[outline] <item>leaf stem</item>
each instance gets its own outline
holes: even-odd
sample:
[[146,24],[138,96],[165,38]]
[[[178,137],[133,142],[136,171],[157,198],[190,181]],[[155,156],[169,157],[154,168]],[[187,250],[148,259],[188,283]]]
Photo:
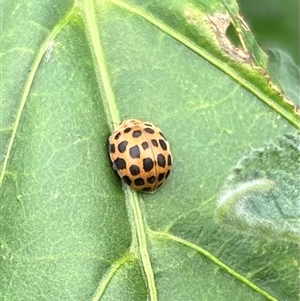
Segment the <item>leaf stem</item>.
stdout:
[[133,214],[138,246],[142,262],[144,272],[146,276],[149,291],[150,299],[152,301],[157,301],[157,293],[154,276],[147,245],[147,240],[145,232],[145,226],[144,221],[139,202],[139,198],[138,193],[134,191],[129,188],[125,189],[128,193],[127,199],[128,197],[130,204],[130,208],[132,208]]
[[126,253],[126,254],[111,266],[111,267],[103,278],[98,287],[95,294],[92,299],[92,301],[98,301],[103,295],[109,283],[113,277],[121,267],[123,265],[130,262],[130,261],[134,261],[134,254],[132,253]]
[[96,75],[100,86],[103,86],[104,93],[102,93],[103,99],[103,103],[107,105],[104,107],[108,107],[108,112],[106,112],[107,119],[112,121],[112,128],[118,127],[121,122],[119,111],[113,91],[106,62],[105,56],[101,42],[101,34],[99,30],[99,24],[97,23],[95,9],[95,1],[89,0],[84,0],[85,19],[87,26],[87,32],[90,39],[91,46],[92,50],[92,54],[99,71]]
[[251,281],[228,266],[208,251],[190,242],[180,238],[167,233],[162,232],[152,231],[152,235],[155,236],[160,239],[167,239],[173,241],[174,241],[187,247],[195,250],[199,253],[204,256],[213,263],[220,267],[223,270],[249,287],[263,296],[268,300],[273,301],[278,301],[278,299],[274,297]]

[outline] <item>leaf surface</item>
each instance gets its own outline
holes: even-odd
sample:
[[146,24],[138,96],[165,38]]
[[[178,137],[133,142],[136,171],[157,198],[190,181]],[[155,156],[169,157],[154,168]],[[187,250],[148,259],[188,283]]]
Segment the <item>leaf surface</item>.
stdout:
[[[186,300],[296,300],[298,294],[297,279],[299,254],[296,245],[279,242],[269,242],[262,238],[249,238],[231,229],[223,229],[213,220],[217,195],[230,168],[249,147],[257,148],[270,137],[296,131],[298,117],[280,94],[269,85],[269,80],[249,62],[237,60],[225,51],[213,24],[213,13],[227,14],[220,1],[148,1],[52,1],[2,2],[3,11],[1,105],[1,289],[3,300]],[[154,195],[137,194],[123,187],[109,160],[107,138],[121,120],[136,118],[152,122],[161,128],[170,142],[174,159],[174,170],[164,187]]]

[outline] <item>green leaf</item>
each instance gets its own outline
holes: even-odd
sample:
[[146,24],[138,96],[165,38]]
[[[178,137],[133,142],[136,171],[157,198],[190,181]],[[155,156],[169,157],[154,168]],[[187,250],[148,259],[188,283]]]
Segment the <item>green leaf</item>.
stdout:
[[[297,1],[286,3],[280,0],[262,1],[258,0],[254,0],[250,2],[246,0],[239,0],[241,7],[241,11],[249,23],[251,29],[254,32],[258,42],[267,52],[269,56],[268,63],[268,69],[273,80],[279,84],[287,98],[287,102],[292,102],[296,105],[295,108],[299,113],[299,92],[300,72],[299,65],[300,61],[299,50],[299,2]],[[274,31],[274,24],[280,22],[280,25]],[[253,33],[247,32],[248,36]]]
[[[296,131],[299,126],[299,116],[281,93],[274,89],[265,70],[257,69],[254,62],[240,59],[249,49],[233,51],[222,30],[231,22],[221,1],[156,1],[122,0],[44,1],[2,1],[1,72],[1,174],[1,296],[3,300],[173,300],[297,300],[299,292],[297,279],[299,262],[298,246],[284,242],[267,242],[263,239],[246,237],[233,229],[223,229],[213,220],[216,198],[229,169],[249,147],[257,148],[270,137]],[[124,186],[111,166],[108,154],[108,137],[120,120],[135,118],[151,122],[160,127],[170,142],[174,160],[174,169],[165,185],[154,195],[137,194]],[[237,18],[237,10],[234,0],[228,4]]]
[[217,218],[220,222],[228,224],[238,229],[251,233],[258,234],[276,239],[284,239],[293,241],[299,244],[300,238],[300,233],[299,224],[300,220],[299,201],[299,193],[300,181],[299,176],[300,168],[300,143],[299,136],[287,135],[280,138],[276,141],[268,144],[263,148],[251,151],[248,155],[242,157],[235,167],[228,176],[225,186],[218,201]]
[[269,49],[270,61],[268,67],[270,72],[273,76],[280,84],[287,97],[292,100],[299,106],[300,105],[299,92],[300,70],[298,66],[294,62],[290,56],[284,52],[278,49]]

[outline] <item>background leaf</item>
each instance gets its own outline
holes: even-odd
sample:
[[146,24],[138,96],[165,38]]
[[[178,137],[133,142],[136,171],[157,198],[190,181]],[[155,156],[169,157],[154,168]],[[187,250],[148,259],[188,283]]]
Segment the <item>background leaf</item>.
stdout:
[[300,185],[299,174],[300,158],[299,139],[299,135],[285,135],[259,149],[254,150],[245,156],[241,158],[237,164],[228,176],[225,186],[218,200],[217,219],[222,223],[226,223],[238,229],[254,234],[258,234],[275,239],[284,239],[299,243],[300,234],[299,229],[300,214],[299,209],[299,189]]
[[299,90],[300,72],[299,68],[288,54],[283,51],[279,49],[269,49],[268,51],[270,55],[270,59],[268,67],[271,73],[274,77],[279,82],[287,97],[295,102],[299,108],[299,104],[300,106]]
[[268,68],[272,79],[280,84],[286,96],[297,105],[299,111],[300,103],[299,91],[300,73],[300,59],[299,26],[300,22],[299,13],[299,1],[291,1],[288,4],[279,0],[263,1],[255,0],[251,2],[243,0],[239,0],[240,8],[243,14],[254,33],[259,43],[269,54]]
[[[296,245],[246,237],[230,229],[223,229],[214,222],[214,215],[217,194],[229,170],[246,149],[259,147],[273,136],[295,131],[299,121],[291,106],[285,102],[281,94],[271,88],[265,74],[254,69],[250,62],[240,61],[226,53],[218,38],[219,26],[213,28],[212,17],[215,12],[227,16],[221,1],[149,1],[47,1],[32,1],[1,2],[3,28],[1,47],[2,60],[1,101],[1,234],[1,290],[3,300],[92,300],[152,300],[296,300],[298,295],[298,273],[299,251]],[[109,161],[107,137],[122,119],[136,118],[152,122],[161,128],[170,142],[174,158],[174,170],[164,187],[154,195],[140,195],[123,188]],[[229,7],[236,6],[233,0]]]

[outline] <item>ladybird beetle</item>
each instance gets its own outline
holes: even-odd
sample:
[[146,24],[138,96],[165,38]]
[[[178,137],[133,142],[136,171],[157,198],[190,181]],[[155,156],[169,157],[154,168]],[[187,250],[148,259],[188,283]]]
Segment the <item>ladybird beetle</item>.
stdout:
[[169,176],[172,166],[172,157],[169,144],[167,140],[158,127],[150,123],[145,122],[138,120],[133,119],[124,121],[109,137],[109,152],[113,167],[118,173],[121,178],[134,190],[153,193],[160,187]]

